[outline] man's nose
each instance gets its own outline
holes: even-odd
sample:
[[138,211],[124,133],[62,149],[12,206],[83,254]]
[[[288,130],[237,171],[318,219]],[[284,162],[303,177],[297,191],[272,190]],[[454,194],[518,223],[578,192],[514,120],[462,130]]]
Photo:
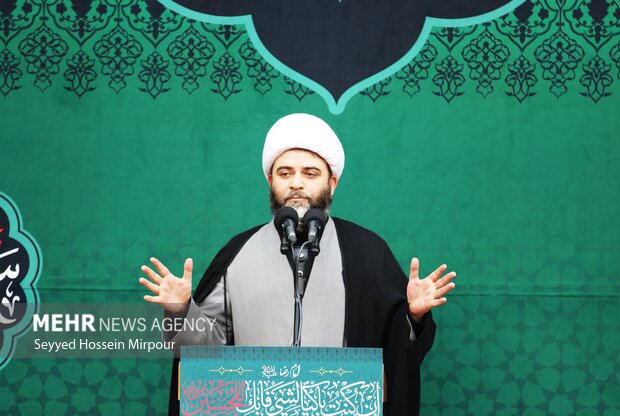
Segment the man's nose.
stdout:
[[291,189],[296,189],[294,190],[302,189],[303,187],[303,179],[301,174],[297,173],[298,174],[293,175],[291,179],[290,185],[289,185]]

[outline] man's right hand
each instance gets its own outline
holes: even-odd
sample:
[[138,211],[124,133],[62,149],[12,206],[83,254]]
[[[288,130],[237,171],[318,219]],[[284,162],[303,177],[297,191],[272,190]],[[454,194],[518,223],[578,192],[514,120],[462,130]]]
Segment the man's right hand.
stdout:
[[180,312],[185,308],[191,297],[192,283],[192,272],[193,262],[191,258],[186,259],[184,266],[184,272],[181,278],[174,276],[160,261],[153,257],[150,260],[157,270],[158,274],[148,267],[144,265],[140,268],[150,279],[150,281],[142,277],[138,281],[156,296],[145,295],[144,298],[148,302],[160,304],[168,311],[174,313]]

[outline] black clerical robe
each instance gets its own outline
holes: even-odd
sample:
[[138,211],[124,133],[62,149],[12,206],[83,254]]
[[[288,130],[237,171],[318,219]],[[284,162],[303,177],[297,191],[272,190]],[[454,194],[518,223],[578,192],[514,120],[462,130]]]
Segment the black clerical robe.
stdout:
[[[406,297],[407,278],[384,240],[374,233],[349,221],[331,217],[334,222],[341,250],[343,276],[345,288],[345,337],[347,347],[361,347],[382,348],[386,381],[387,401],[384,405],[384,416],[405,415],[418,415],[420,404],[420,365],[433,344],[435,333],[435,325],[430,312],[426,314],[421,325],[416,328],[416,337],[414,341],[410,340],[411,329],[408,319],[408,308]],[[232,238],[217,254],[204,274],[193,295],[194,300],[198,303],[205,299],[225,273],[228,267],[250,237],[260,229],[262,225],[246,231]],[[178,359],[175,358],[172,371],[169,407],[169,415],[179,415],[178,384]]]

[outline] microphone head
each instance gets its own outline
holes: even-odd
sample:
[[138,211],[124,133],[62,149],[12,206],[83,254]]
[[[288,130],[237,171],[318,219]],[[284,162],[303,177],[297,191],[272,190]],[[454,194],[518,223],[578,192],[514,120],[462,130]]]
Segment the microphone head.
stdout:
[[287,219],[292,220],[296,225],[299,220],[299,216],[294,208],[287,206],[283,206],[277,210],[275,214],[274,223],[277,227],[281,227],[283,222]]
[[325,213],[321,210],[317,208],[312,208],[306,212],[302,220],[305,227],[308,227],[310,222],[314,220],[318,222],[322,228],[324,227],[327,221]]

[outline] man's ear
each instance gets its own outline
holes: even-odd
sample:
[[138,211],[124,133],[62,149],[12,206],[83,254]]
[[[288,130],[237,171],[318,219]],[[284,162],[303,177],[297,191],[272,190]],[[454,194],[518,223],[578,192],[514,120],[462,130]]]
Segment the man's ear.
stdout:
[[338,178],[334,175],[333,174],[329,180],[329,183],[331,190],[332,197],[338,184]]
[[268,183],[271,187],[272,181],[272,175],[270,174],[267,177]]

